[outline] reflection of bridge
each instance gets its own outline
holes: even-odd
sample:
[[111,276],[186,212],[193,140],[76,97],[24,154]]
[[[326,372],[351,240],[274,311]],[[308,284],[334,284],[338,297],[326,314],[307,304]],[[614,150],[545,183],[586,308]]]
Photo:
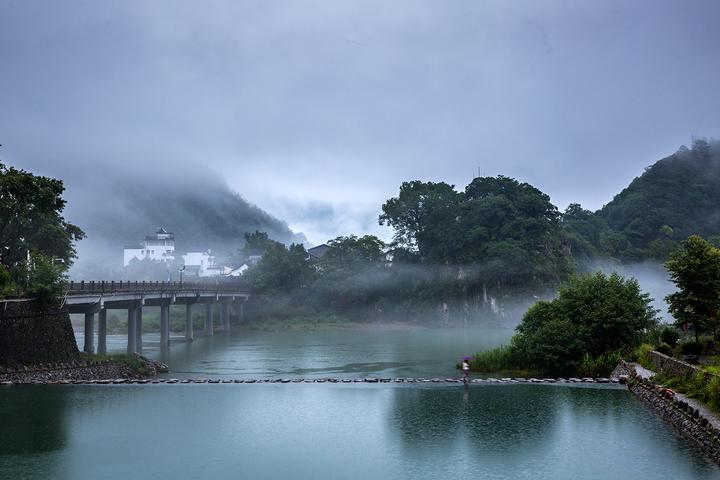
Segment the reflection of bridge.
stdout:
[[142,353],[142,315],[144,306],[160,307],[160,322],[161,348],[168,348],[170,341],[170,306],[174,304],[185,304],[185,341],[192,341],[194,337],[192,318],[192,307],[196,304],[205,305],[204,335],[214,335],[213,312],[215,304],[220,303],[220,318],[224,331],[230,331],[230,308],[234,309],[239,318],[243,318],[243,304],[250,296],[247,287],[237,282],[199,283],[161,282],[71,282],[66,285],[63,301],[71,313],[85,313],[85,335],[84,352],[94,353],[94,335],[95,317],[97,313],[98,337],[97,353],[104,355],[107,351],[107,311],[117,309],[128,310],[128,338],[127,349],[128,353]]

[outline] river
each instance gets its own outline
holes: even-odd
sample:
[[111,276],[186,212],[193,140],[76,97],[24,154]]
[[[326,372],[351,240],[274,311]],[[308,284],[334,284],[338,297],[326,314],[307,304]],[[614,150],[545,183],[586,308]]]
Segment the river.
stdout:
[[[479,385],[313,384],[285,384],[258,384],[94,386],[29,386],[0,388],[0,478],[105,479],[217,479],[258,478],[365,479],[369,478],[610,479],[643,478],[703,479],[720,478],[720,469],[622,387],[595,385]],[[506,341],[511,332],[470,330],[376,330],[316,332],[256,332],[240,330],[187,344],[175,343],[168,353],[160,353],[154,336],[147,336],[146,355],[170,361],[173,377],[294,378],[298,377],[425,376],[458,375],[452,366],[462,355]],[[110,348],[124,349],[124,339],[113,336]]]

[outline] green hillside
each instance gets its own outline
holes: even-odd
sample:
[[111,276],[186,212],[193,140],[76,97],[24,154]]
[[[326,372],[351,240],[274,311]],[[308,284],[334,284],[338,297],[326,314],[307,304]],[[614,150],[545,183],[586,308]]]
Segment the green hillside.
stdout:
[[571,205],[565,213],[563,220],[568,236],[573,247],[573,255],[580,260],[590,257],[609,256],[624,261],[639,261],[649,259],[664,260],[680,241],[693,234],[711,238],[720,234],[720,141],[696,140],[691,149],[683,146],[674,154],[656,162],[600,210],[594,213],[582,209],[577,205]]

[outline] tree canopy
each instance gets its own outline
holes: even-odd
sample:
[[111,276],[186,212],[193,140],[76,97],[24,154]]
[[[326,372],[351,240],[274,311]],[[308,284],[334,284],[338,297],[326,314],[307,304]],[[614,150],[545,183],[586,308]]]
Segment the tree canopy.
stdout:
[[62,215],[66,202],[62,197],[64,186],[61,180],[40,176],[0,164],[0,269],[4,270],[0,277],[4,285],[0,285],[0,291],[10,289],[12,284],[29,294],[40,294],[52,291],[76,256],[74,243],[84,237],[83,231],[78,227],[66,221]]
[[677,287],[678,291],[666,296],[670,312],[676,319],[679,327],[686,323],[692,326],[697,336],[708,329],[716,329],[718,324],[718,311],[720,307],[720,248],[716,247],[709,242],[698,236],[690,236],[686,241],[682,242],[682,248],[672,254],[666,265],[671,280]]
[[[656,311],[651,304],[652,300],[647,293],[641,291],[636,279],[625,279],[615,272],[609,276],[599,272],[593,275],[585,275],[574,278],[560,288],[557,298],[551,301],[539,301],[526,312],[508,349],[501,349],[502,354],[508,357],[511,367],[529,369],[552,375],[572,375],[577,373],[585,356],[598,357],[613,352],[626,351],[638,345],[647,330],[657,325]],[[478,358],[483,359],[483,354],[479,354]]]
[[504,176],[475,178],[462,193],[456,192],[452,186],[444,183],[405,182],[400,186],[400,195],[385,202],[379,222],[393,227],[395,232],[395,245],[410,250],[416,249],[423,264],[470,266],[476,274],[477,283],[533,287],[555,284],[568,276],[572,269],[570,256],[561,231],[560,214],[547,195],[530,185]]

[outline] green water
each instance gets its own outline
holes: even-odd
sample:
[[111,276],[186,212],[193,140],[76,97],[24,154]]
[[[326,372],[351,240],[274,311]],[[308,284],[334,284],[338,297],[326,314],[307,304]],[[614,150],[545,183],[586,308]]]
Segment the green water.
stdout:
[[[572,385],[464,385],[326,384],[251,384],[110,386],[0,386],[0,478],[99,479],[370,479],[421,478],[478,479],[703,479],[720,478],[720,472],[707,458],[621,387]],[[404,332],[333,332],[300,334],[238,334],[198,340],[192,345],[175,345],[168,355],[182,371],[173,376],[359,376],[370,374],[417,376],[425,368],[429,376],[455,372],[443,359],[458,357],[451,340],[473,343],[484,337],[489,343],[502,341],[500,332],[455,333],[425,331],[419,334]],[[162,356],[150,346],[148,353]]]

